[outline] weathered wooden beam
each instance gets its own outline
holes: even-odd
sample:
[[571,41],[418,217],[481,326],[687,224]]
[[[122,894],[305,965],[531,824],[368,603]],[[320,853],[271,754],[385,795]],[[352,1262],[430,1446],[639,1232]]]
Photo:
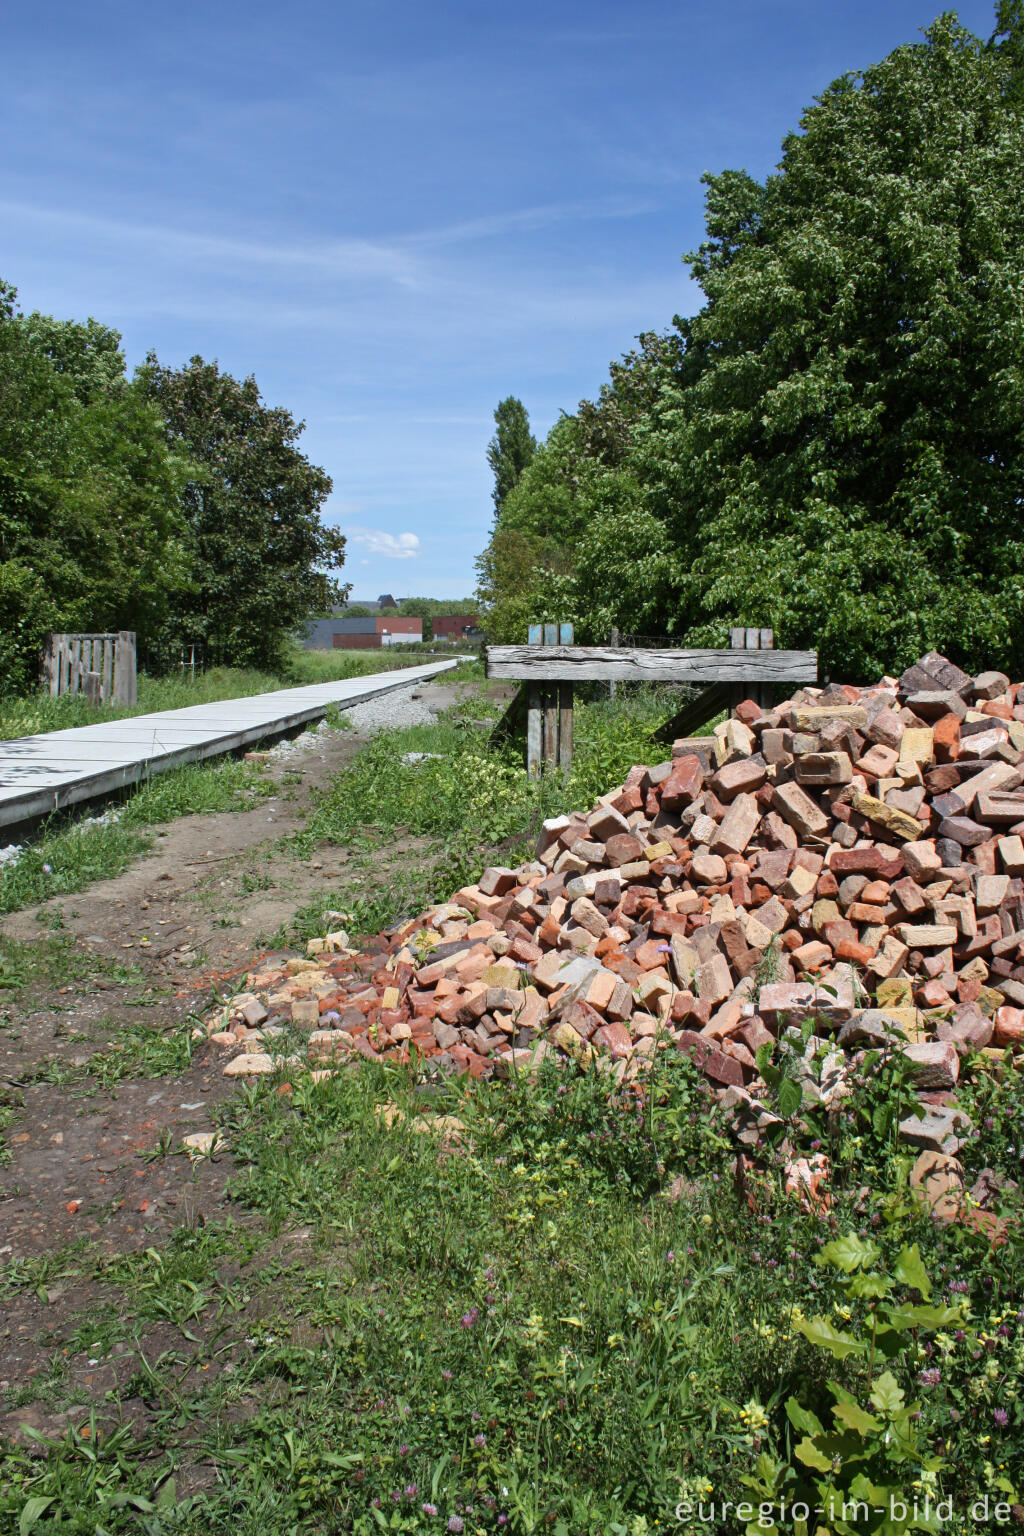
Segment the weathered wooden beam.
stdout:
[[516,732],[524,720],[526,710],[525,689],[519,688],[492,730],[488,739],[488,747],[492,750],[509,740]]
[[614,681],[696,683],[748,682],[753,683],[815,683],[818,675],[817,655],[814,651],[734,650],[671,650],[649,651],[610,647],[515,645],[487,647],[486,666],[488,678],[521,680],[539,684],[550,682]]
[[680,737],[694,734],[730,706],[731,692],[733,685],[717,684],[703,690],[696,698],[689,701],[656,732],[654,739],[664,743],[670,743]]

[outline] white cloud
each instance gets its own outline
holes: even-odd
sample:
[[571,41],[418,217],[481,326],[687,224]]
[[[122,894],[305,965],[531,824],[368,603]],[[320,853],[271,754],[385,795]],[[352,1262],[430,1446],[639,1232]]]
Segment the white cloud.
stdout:
[[416,534],[409,532],[392,535],[382,530],[363,527],[349,527],[344,530],[353,541],[372,554],[386,558],[399,559],[417,558],[421,555],[420,540]]

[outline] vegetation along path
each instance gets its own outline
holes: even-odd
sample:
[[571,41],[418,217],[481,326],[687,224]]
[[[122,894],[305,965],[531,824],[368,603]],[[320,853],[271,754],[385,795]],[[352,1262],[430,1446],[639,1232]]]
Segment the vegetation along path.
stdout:
[[14,824],[116,790],[193,761],[229,752],[320,718],[330,706],[350,706],[415,681],[426,681],[458,665],[455,660],[356,678],[333,680],[312,685],[93,725],[0,743],[0,825]]

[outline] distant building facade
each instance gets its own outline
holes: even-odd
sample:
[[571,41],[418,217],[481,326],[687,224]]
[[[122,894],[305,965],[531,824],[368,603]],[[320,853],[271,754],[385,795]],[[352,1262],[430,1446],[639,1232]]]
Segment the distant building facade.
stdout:
[[389,614],[365,617],[335,617],[314,621],[307,626],[303,642],[306,649],[373,649],[387,646],[421,642],[423,637],[422,619]]
[[449,615],[445,616],[436,616],[431,620],[434,639],[458,640],[475,637],[479,632],[479,619],[477,615]]

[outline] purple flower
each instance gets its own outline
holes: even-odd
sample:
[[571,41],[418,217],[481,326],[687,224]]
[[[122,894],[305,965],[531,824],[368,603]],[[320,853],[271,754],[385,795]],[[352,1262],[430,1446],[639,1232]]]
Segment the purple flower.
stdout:
[[446,1529],[454,1536],[460,1536],[464,1529],[463,1521],[459,1516],[454,1515],[449,1518]]
[[993,1415],[995,1423],[1001,1428],[1005,1428],[1008,1423],[1008,1414],[1006,1410],[1001,1408],[996,1408]]
[[461,1316],[461,1324],[464,1329],[472,1329],[476,1324],[479,1319],[480,1314],[478,1308],[474,1306]]
[[451,1381],[453,1378],[453,1374],[450,1370],[446,1369],[441,1372],[443,1381]]
[[404,1490],[404,1497],[409,1500],[415,1499],[418,1493],[418,1485],[414,1482],[407,1484]]
[[502,1527],[508,1524],[508,1517],[505,1513],[500,1513],[497,1518],[497,1526]]
[[398,1449],[398,1453],[400,1457],[406,1457],[409,1452],[409,1448],[407,1444],[401,1444]]
[[323,1015],[324,1021],[331,1024],[338,1023],[340,1020],[340,1014],[334,1010],[329,1010]]
[[473,1444],[479,1449],[483,1449],[486,1445],[486,1435],[482,1433],[478,1433],[473,1438]]
[[471,1412],[471,1419],[474,1421],[479,1421],[482,1417],[480,1413],[475,1410]]
[[666,1255],[666,1262],[673,1263],[675,1259],[675,1254],[673,1250],[669,1250]]
[[425,1514],[432,1517],[437,1515],[438,1511],[437,1506],[429,1502],[421,1505],[421,1511]]
[[941,1372],[936,1366],[925,1370],[920,1373],[919,1380],[922,1386],[927,1387],[937,1386],[941,1380]]

